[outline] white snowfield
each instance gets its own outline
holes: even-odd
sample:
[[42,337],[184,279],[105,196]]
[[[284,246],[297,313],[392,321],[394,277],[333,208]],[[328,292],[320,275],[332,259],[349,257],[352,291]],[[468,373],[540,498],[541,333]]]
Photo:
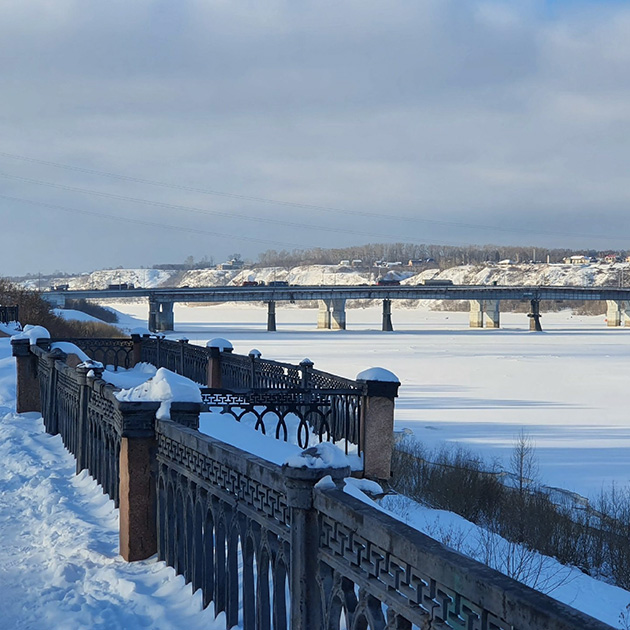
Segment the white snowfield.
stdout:
[[[529,333],[526,316],[503,314],[502,330],[470,330],[466,313],[435,313],[418,309],[394,309],[395,333],[380,332],[380,308],[349,310],[347,331],[317,331],[315,310],[278,308],[278,333],[267,333],[265,307],[219,305],[193,308],[176,305],[174,338],[184,336],[201,345],[218,336],[229,340],[237,353],[247,354],[252,347],[261,350],[263,357],[298,363],[307,355],[318,368],[351,378],[376,364],[396,375],[402,383],[396,405],[396,430],[409,429],[427,445],[462,444],[507,464],[515,437],[522,428],[535,440],[542,482],[590,496],[613,481],[625,487],[630,477],[628,451],[630,432],[626,417],[630,346],[630,330],[605,328],[603,318],[572,317],[569,312],[543,316],[544,334]],[[93,628],[224,629],[224,619],[214,620],[212,608],[201,610],[201,598],[171,569],[153,559],[127,565],[117,554],[117,511],[87,474],[74,475],[74,459],[64,450],[59,437],[47,435],[37,414],[15,415],[15,372],[8,339],[0,339],[0,534],[0,596],[4,628]],[[544,589],[556,588],[550,595],[616,627],[630,600],[630,593],[586,576],[576,569],[563,569],[551,559],[542,559],[538,567]],[[411,525],[434,536],[451,539],[473,556],[485,534],[458,516],[389,500],[387,504]],[[299,447],[270,440],[215,413],[201,419],[205,430],[220,438],[249,446],[248,450],[281,464],[299,455]],[[130,373],[106,374],[117,386],[132,390],[156,373],[150,366],[140,366]],[[123,324],[131,329],[146,323],[147,305],[119,305]],[[368,500],[362,491],[375,492],[363,484],[351,484],[345,490]],[[315,461],[296,459],[294,465],[320,465]],[[505,543],[497,538],[491,542],[499,550]]]

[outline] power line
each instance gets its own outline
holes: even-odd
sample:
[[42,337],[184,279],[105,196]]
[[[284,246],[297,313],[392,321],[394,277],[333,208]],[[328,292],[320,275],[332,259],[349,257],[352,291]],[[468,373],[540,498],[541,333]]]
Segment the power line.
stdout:
[[295,202],[252,196],[174,184],[77,166],[64,164],[6,152],[0,152],[0,156],[32,163],[40,164],[57,168],[137,183],[198,193],[202,194],[290,207],[315,210],[331,213],[382,219],[412,223],[420,223],[473,230],[487,230],[508,233],[523,233],[536,235],[569,237],[574,238],[597,238],[603,240],[618,240],[618,236],[613,237],[534,229],[504,227],[477,223],[471,224],[463,222],[421,218],[346,209],[323,205]]
[[[8,195],[0,194],[0,199],[5,199],[11,201],[53,209],[120,222],[125,222],[140,225],[197,234],[201,234],[258,243],[299,249],[319,247],[324,247],[310,243],[295,243],[288,241],[277,241],[269,239],[264,239],[202,229],[197,227],[187,227],[180,225],[166,224],[153,221],[132,218],[125,216],[113,215],[55,204],[27,199]],[[471,245],[468,243],[447,241],[439,243],[441,245],[464,246]],[[404,241],[395,241],[405,244],[416,244],[404,239]]]
[[[172,209],[199,214],[214,216],[221,216],[229,218],[239,218],[248,222],[252,221],[296,228],[303,230],[316,230],[342,234],[347,234],[372,238],[402,239],[395,236],[389,236],[381,232],[376,233],[350,229],[345,229],[329,226],[320,226],[264,217],[251,216],[242,213],[203,209],[197,207],[156,201],[82,188],[4,173],[0,171],[0,177],[53,188],[105,198],[168,209]],[[401,240],[408,242],[408,235]]]
[[0,194],[0,198],[4,199],[63,211],[78,214],[98,217],[119,222],[125,222],[140,225],[165,229],[212,236],[274,245],[287,246],[298,248],[304,246],[295,243],[283,242],[225,233],[192,227],[191,228],[179,225],[165,224],[157,222],[116,215],[111,215],[103,213],[73,208],[65,206]]

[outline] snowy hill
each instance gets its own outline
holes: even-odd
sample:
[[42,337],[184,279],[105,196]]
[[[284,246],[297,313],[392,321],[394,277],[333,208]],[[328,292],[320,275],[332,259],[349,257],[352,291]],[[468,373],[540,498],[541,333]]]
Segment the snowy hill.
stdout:
[[404,285],[416,285],[427,279],[449,279],[455,284],[491,284],[495,282],[499,285],[622,286],[630,283],[630,263],[595,263],[584,265],[525,263],[515,264],[489,263],[485,265],[462,265],[441,271],[437,269],[426,269],[419,273],[405,267],[398,267],[394,269],[357,269],[332,265],[317,265],[299,266],[289,269],[278,267],[231,270],[207,269],[181,272],[151,269],[117,269],[101,270],[75,277],[54,279],[50,285],[67,284],[70,289],[104,289],[110,284],[126,283],[145,288],[168,287],[191,287],[241,285],[245,281],[251,280],[267,283],[274,280],[286,281],[295,285],[357,285],[374,284],[379,276],[385,276],[399,280]]

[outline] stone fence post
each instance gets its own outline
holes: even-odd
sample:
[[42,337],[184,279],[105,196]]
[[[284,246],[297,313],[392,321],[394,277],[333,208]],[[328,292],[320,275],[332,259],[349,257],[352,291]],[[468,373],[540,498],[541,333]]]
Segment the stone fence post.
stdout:
[[383,480],[389,480],[391,473],[391,462],[394,444],[394,435],[393,437],[395,400],[397,396],[400,383],[394,374],[381,368],[373,368],[360,373],[357,377],[357,381],[365,384],[367,392],[363,399],[361,422],[360,441],[364,465],[363,473],[365,477]]
[[133,332],[130,334],[133,344],[132,350],[131,367],[133,367],[142,362],[142,344],[144,339],[148,339],[150,336],[149,332],[140,334],[140,333]]
[[[17,382],[16,401],[16,413],[37,412],[42,413],[42,405],[38,375],[38,357],[30,351],[31,341],[27,338],[11,340],[12,354],[16,359],[16,377]],[[37,341],[37,345],[42,348],[47,350],[50,346],[50,339],[41,339]]]
[[232,344],[227,340],[220,338],[214,338],[207,342],[206,346],[210,351],[207,369],[207,387],[217,389],[221,389],[223,385],[222,381],[221,358],[221,352],[231,353],[234,350]]
[[[146,559],[157,552],[156,499],[157,459],[157,446],[155,432],[155,418],[161,403],[157,402],[125,402],[117,401],[117,409],[121,416],[121,440],[119,466],[119,499],[120,529],[119,533],[120,553],[127,562]],[[172,402],[170,412],[171,419],[190,428],[198,429],[201,403]]]
[[12,353],[16,360],[17,381],[16,404],[16,413],[35,412],[42,412],[41,408],[40,391],[37,370],[37,357],[30,352],[30,341],[27,339],[11,339]]
[[[291,551],[289,585],[291,595],[290,630],[321,630],[323,621],[323,605],[322,592],[318,582],[319,568],[318,554],[320,533],[317,512],[313,507],[314,486],[325,476],[330,475],[336,486],[342,485],[344,478],[350,475],[350,467],[334,469],[330,468],[297,468],[283,465],[287,495],[287,500],[290,511],[291,536],[290,547]],[[316,451],[317,446],[304,452]]]

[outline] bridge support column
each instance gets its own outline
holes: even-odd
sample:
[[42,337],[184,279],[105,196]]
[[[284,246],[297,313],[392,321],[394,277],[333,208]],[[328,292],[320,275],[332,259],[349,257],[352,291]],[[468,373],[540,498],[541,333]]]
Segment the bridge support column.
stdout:
[[275,301],[268,301],[267,327],[267,331],[273,332],[276,331],[276,305]]
[[607,327],[617,327],[621,326],[622,312],[621,308],[622,306],[621,302],[614,300],[607,300]]
[[330,300],[319,300],[319,306],[317,326],[318,329],[330,329],[331,327]]
[[173,302],[160,302],[158,305],[158,311],[156,314],[156,331],[161,332],[174,330],[174,325]]
[[485,311],[486,319],[485,328],[500,328],[500,300],[489,300],[485,302]]
[[530,331],[542,331],[542,327],[540,321],[541,316],[540,313],[540,304],[539,300],[532,299],[531,302],[531,310],[528,316],[530,319],[530,325],[529,327]]
[[331,321],[331,328],[334,330],[346,330],[346,322],[345,299],[336,299],[331,301],[332,306],[332,310],[330,315]]
[[382,324],[382,331],[389,332],[394,330],[393,328],[391,316],[391,299],[383,299]]
[[630,327],[630,301],[625,300],[621,302],[622,318],[624,327]]
[[469,328],[483,328],[484,318],[484,309],[483,301],[477,300],[470,300],[470,311]]

